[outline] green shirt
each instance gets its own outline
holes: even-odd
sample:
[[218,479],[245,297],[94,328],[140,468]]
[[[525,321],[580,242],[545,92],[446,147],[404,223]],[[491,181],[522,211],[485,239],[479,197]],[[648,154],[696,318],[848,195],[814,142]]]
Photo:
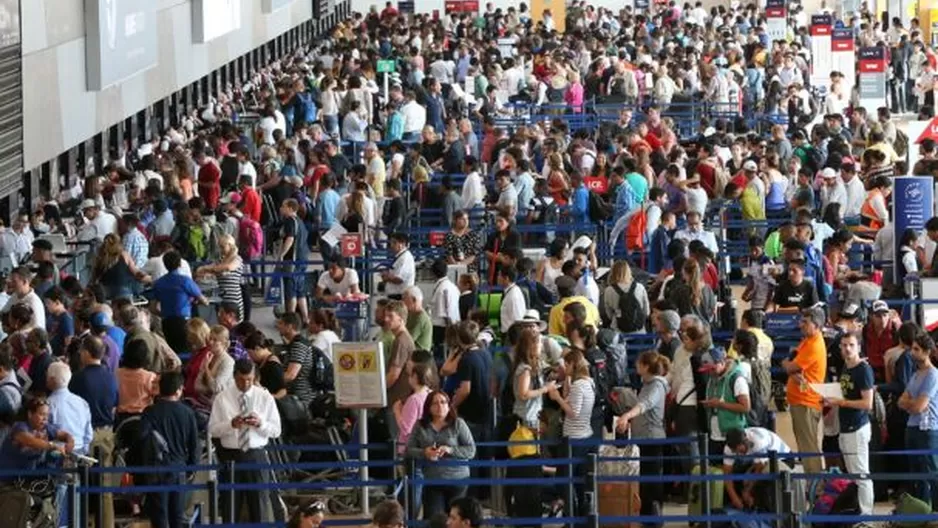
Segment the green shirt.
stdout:
[[427,312],[423,310],[419,312],[409,314],[407,320],[407,329],[413,339],[418,350],[431,350],[432,344],[432,322]]
[[765,255],[774,260],[779,258],[782,253],[783,247],[780,237],[780,233],[776,230],[769,235],[765,243],[764,251]]

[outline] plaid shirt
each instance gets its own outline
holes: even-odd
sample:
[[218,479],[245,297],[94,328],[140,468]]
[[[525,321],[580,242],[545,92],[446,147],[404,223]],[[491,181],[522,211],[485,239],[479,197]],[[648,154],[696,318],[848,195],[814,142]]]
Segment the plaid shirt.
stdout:
[[123,244],[124,248],[129,254],[138,270],[142,270],[147,263],[149,250],[147,238],[136,228],[134,228],[123,237]]
[[249,359],[247,351],[244,347],[242,343],[238,338],[234,337],[230,337],[229,353],[236,361],[242,359]]

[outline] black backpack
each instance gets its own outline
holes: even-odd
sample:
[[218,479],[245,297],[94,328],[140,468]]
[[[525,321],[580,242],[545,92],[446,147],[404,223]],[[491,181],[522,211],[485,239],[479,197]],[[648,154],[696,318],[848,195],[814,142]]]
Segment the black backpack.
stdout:
[[596,346],[587,351],[585,355],[589,365],[589,372],[595,387],[595,401],[593,411],[593,417],[605,416],[607,408],[609,407],[608,400],[614,386],[609,367],[609,362],[605,353]]
[[[156,430],[146,419],[142,419],[139,434],[138,452],[140,466],[150,467],[167,466],[171,465],[169,445],[163,434]],[[162,474],[156,473],[149,473],[151,474],[141,475],[148,484],[157,484],[161,482]]]
[[310,384],[313,390],[318,393],[335,391],[334,370],[333,365],[330,359],[323,351],[307,342],[304,343],[312,349],[312,353],[313,359],[310,374]]
[[619,296],[618,303],[620,314],[615,323],[619,331],[626,333],[637,331],[643,329],[647,317],[635,296],[635,292],[638,282],[634,279],[627,293],[618,285],[613,285],[613,288]]
[[617,331],[607,328],[603,328],[598,331],[596,336],[597,345],[606,357],[606,370],[609,376],[611,388],[631,386],[628,370],[627,344],[623,336]]
[[599,223],[604,222],[612,217],[613,213],[613,208],[604,198],[594,191],[590,190],[588,197],[588,215],[591,220]]
[[[749,398],[750,402],[750,409],[746,416],[748,427],[766,427],[768,424],[768,410],[759,394],[759,385],[761,385],[761,381],[756,381],[760,378],[753,373],[752,380],[750,384]],[[729,383],[729,387],[734,387],[737,377],[742,375],[741,371],[737,373]]]

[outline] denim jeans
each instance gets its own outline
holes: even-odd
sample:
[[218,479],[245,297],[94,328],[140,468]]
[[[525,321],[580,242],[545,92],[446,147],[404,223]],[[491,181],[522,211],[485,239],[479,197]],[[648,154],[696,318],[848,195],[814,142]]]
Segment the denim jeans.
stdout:
[[[929,450],[934,451],[938,450],[938,430],[921,430],[917,427],[909,427],[906,431],[906,447],[911,450]],[[921,500],[932,504],[933,508],[938,504],[938,485],[933,484],[929,479],[917,482],[912,494]],[[919,456],[920,463],[924,465],[921,469],[923,473],[938,474],[938,454]]]
[[467,486],[452,485],[454,486],[426,486],[423,490],[424,519],[428,520],[438,513],[448,513],[450,503],[455,499],[465,496],[467,491]]

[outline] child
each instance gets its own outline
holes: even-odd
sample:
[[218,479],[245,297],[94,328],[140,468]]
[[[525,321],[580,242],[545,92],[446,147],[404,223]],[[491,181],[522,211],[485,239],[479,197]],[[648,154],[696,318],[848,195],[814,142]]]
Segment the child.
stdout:
[[746,288],[742,296],[742,301],[751,303],[751,309],[764,311],[768,302],[772,298],[776,280],[771,272],[775,262],[764,254],[764,246],[761,238],[754,236],[749,238],[750,263]]

